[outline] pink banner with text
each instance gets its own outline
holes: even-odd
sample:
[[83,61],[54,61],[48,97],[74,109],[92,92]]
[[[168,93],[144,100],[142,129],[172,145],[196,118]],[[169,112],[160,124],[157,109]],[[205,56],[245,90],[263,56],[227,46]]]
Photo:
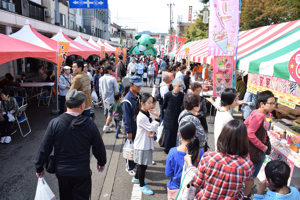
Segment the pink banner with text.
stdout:
[[238,42],[239,15],[239,0],[210,0],[210,12],[209,29],[209,33],[208,56],[219,56],[232,55],[235,53]]

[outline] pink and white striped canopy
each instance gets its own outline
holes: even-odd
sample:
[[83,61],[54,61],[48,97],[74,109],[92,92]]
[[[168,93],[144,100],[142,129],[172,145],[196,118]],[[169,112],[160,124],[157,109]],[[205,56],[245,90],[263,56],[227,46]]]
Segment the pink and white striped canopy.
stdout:
[[[278,24],[267,26],[257,28],[245,31],[239,32],[239,40],[238,53],[237,60],[243,57],[265,45],[278,38],[295,29],[296,28],[300,27],[300,20],[299,20]],[[190,60],[195,62],[206,63],[211,64],[213,56],[208,56],[208,39],[204,39],[190,47]],[[185,51],[181,51],[177,56],[177,57],[181,58],[185,58]]]

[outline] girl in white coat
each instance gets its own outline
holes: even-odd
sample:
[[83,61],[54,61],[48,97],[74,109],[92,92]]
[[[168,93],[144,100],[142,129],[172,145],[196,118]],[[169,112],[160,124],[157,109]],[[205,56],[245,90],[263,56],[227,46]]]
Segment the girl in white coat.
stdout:
[[[157,131],[159,124],[159,114],[153,110],[153,97],[148,93],[143,93],[139,99],[136,104],[136,115],[137,129],[136,136],[134,142],[134,162],[137,163],[137,171],[135,177],[132,178],[132,182],[140,184],[139,189],[144,193],[148,195],[152,195],[153,191],[148,188],[146,184],[145,177],[147,166],[152,164],[152,156],[154,148],[154,136]],[[155,116],[155,120],[151,120],[150,113]]]

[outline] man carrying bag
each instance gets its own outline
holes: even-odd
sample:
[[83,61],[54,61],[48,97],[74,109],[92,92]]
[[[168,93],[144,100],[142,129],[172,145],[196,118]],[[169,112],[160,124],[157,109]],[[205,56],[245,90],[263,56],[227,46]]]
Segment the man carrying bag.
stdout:
[[[46,169],[49,173],[55,173],[58,180],[59,186],[60,198],[61,200],[74,199],[84,199],[88,200],[90,198],[91,190],[90,150],[91,146],[93,154],[97,160],[97,168],[100,173],[104,170],[106,162],[106,151],[99,130],[93,121],[87,117],[81,115],[85,107],[85,103],[84,103],[86,96],[83,92],[73,89],[67,93],[66,100],[67,112],[52,120],[49,124],[35,160],[36,174],[39,179],[45,175],[44,166],[47,162],[48,165]],[[54,155],[50,157],[50,155],[54,147]]]

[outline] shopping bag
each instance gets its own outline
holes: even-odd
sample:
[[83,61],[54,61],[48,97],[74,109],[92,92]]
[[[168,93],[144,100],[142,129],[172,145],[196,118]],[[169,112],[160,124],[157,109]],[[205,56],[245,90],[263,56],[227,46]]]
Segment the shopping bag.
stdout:
[[157,137],[157,141],[156,139],[157,143],[160,139],[161,138],[164,126],[163,125],[163,121],[158,128]]
[[39,178],[38,181],[35,197],[35,200],[56,200],[56,198],[54,194],[51,190],[50,188],[44,179],[45,178]]
[[185,163],[183,167],[182,175],[181,178],[181,182],[179,190],[175,199],[176,200],[193,200],[196,194],[196,187],[191,184],[192,181],[195,175],[195,173],[193,170],[189,169],[187,164]]
[[133,160],[134,146],[134,144],[132,140],[127,139],[124,145],[123,150],[123,157],[128,160]]
[[96,92],[94,90],[91,95],[92,95],[92,101],[94,102],[98,102],[98,97]]
[[9,123],[10,122],[14,122],[15,121],[15,117],[11,114],[9,113],[7,114],[8,118]]

